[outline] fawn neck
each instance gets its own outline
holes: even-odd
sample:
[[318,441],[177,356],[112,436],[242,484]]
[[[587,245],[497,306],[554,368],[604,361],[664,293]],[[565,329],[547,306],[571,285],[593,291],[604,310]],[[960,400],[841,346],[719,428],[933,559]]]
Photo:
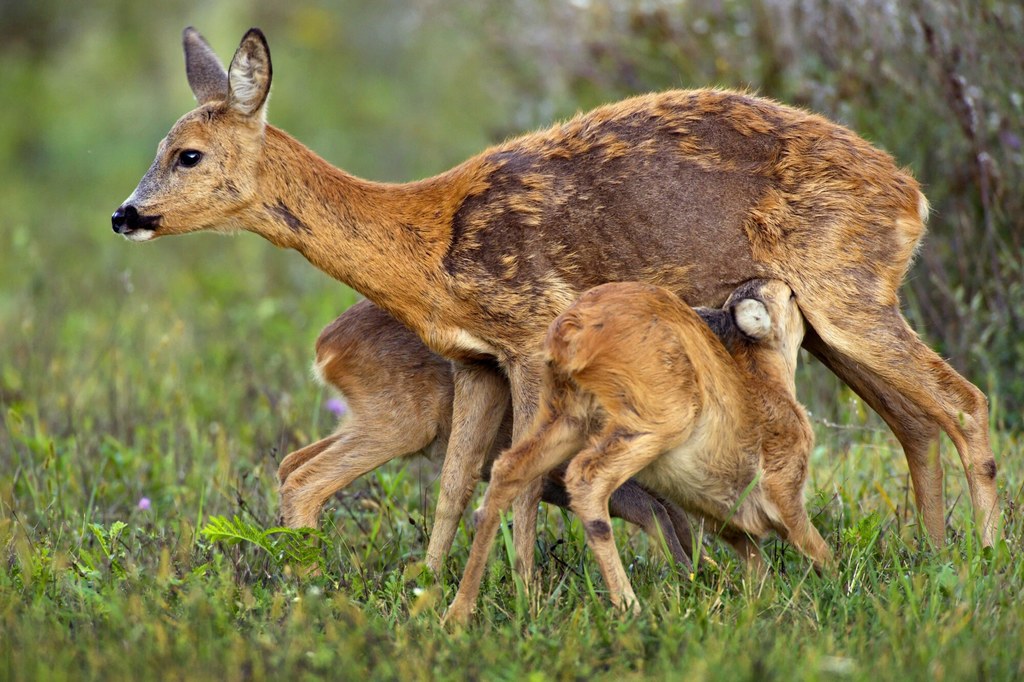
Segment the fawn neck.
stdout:
[[779,399],[783,399],[788,402],[796,402],[795,374],[796,358],[790,358],[778,349],[747,348],[737,360],[744,372],[755,378],[748,385],[757,386],[758,393],[777,395]]

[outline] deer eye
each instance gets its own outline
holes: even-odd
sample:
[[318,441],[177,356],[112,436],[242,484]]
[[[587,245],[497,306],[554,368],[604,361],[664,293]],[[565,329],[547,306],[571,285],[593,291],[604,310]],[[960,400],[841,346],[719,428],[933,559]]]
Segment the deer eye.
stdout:
[[193,167],[198,164],[202,157],[202,153],[196,150],[187,149],[179,153],[178,162],[180,166],[188,168]]

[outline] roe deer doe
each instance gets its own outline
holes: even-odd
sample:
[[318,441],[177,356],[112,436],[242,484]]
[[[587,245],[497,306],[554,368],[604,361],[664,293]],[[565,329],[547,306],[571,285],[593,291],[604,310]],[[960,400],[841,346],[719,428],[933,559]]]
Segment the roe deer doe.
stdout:
[[[420,454],[432,459],[443,459],[451,430],[454,389],[451,363],[427,349],[420,339],[380,308],[365,300],[356,303],[323,330],[316,342],[315,372],[322,382],[338,390],[348,401],[348,415],[333,434],[284,457],[278,469],[283,521],[290,527],[317,527],[321,507],[331,496],[362,475],[395,458]],[[634,523],[653,536],[660,527],[673,560],[689,566],[692,541],[686,516],[675,505],[652,498],[637,484],[629,480],[611,494],[610,514]],[[511,416],[507,411],[507,390],[502,404],[494,404],[472,432],[478,436],[474,447],[488,454],[483,478],[488,478],[491,461],[511,440]],[[436,521],[427,548],[426,565],[437,575],[454,538],[457,526]],[[560,477],[545,479],[543,500],[568,508],[568,497]],[[464,493],[440,495],[438,519],[462,515],[462,506],[450,513],[443,505],[458,505]]]
[[[521,436],[536,408],[541,366],[536,359],[549,323],[584,291],[604,282],[638,280],[667,287],[689,304],[719,307],[738,284],[756,277],[783,280],[796,292],[809,328],[803,344],[883,417],[904,447],[921,516],[935,543],[945,536],[942,470],[936,443],[942,429],[960,454],[983,543],[992,545],[997,520],[996,463],[989,446],[987,398],[918,339],[901,314],[897,291],[926,228],[927,203],[912,175],[899,169],[889,155],[823,117],[747,94],[720,90],[671,91],[635,97],[585,113],[557,126],[499,144],[437,176],[401,185],[360,180],[334,167],[264,119],[273,70],[266,39],[257,28],[245,34],[226,72],[208,45],[193,29],[185,29],[187,78],[200,105],[175,122],[137,188],[112,216],[113,230],[136,242],[202,230],[251,230],[279,246],[296,249],[316,267],[357,290],[415,332],[432,350],[456,361],[453,431],[441,478],[444,490],[470,490],[487,454],[466,446],[481,410],[511,391],[515,437]],[[514,503],[517,564],[524,573],[531,567],[539,486],[533,485]],[[495,358],[507,376],[508,386],[489,367]]]
[[608,495],[622,482],[634,476],[651,490],[726,529],[726,536],[745,560],[761,564],[759,549],[748,537],[760,537],[773,528],[821,567],[830,561],[831,553],[805,512],[803,495],[813,434],[807,415],[795,397],[794,373],[805,324],[791,290],[783,282],[754,280],[738,288],[709,328],[702,317],[664,288],[638,283],[609,283],[590,290],[552,323],[543,348],[547,359],[538,411],[528,434],[497,460],[477,521],[477,532],[459,590],[445,620],[463,624],[471,614],[500,515],[530,482],[571,458],[565,477],[571,507],[580,519],[615,606],[638,609],[636,598],[617,553],[609,522]]

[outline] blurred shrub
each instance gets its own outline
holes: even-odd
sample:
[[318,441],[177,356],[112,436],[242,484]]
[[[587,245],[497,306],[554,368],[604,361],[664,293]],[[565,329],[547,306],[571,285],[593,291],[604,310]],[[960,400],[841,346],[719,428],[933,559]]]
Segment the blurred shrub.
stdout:
[[909,282],[909,314],[915,324],[960,371],[1005,401],[1001,416],[1019,425],[1024,404],[1024,376],[1017,369],[1024,358],[1024,148],[1024,6],[1017,1],[861,0],[678,0],[506,2],[494,0],[481,4],[475,18],[501,59],[511,67],[527,103],[513,122],[520,127],[545,123],[551,116],[635,93],[667,88],[718,85],[742,88],[817,111],[847,125],[913,168],[933,206],[929,235]]
[[[190,106],[178,40],[183,25],[199,26],[226,61],[245,27],[260,24],[269,34],[276,68],[270,117],[333,162],[376,180],[407,180],[441,171],[489,143],[613,99],[655,89],[720,85],[745,88],[827,114],[893,153],[921,179],[934,209],[927,240],[907,286],[909,313],[916,327],[965,374],[1002,402],[999,415],[1020,425],[1024,396],[1024,328],[1024,192],[1024,49],[1024,9],[1018,0],[909,0],[415,0],[267,3],[249,1],[140,3],[117,0],[68,5],[0,0],[0,257],[0,358],[20,358],[18,366],[74,352],[73,343],[124,313],[145,315],[144,309],[189,312],[189,334],[212,338],[231,333],[262,297],[302,299],[303,319],[282,325],[274,338],[305,354],[315,334],[350,298],[292,254],[280,254],[255,240],[193,237],[135,249],[110,236],[107,218],[148,166],[157,142],[173,121]],[[133,268],[146,274],[134,278],[134,294],[119,295]],[[249,362],[260,365],[261,346]]]

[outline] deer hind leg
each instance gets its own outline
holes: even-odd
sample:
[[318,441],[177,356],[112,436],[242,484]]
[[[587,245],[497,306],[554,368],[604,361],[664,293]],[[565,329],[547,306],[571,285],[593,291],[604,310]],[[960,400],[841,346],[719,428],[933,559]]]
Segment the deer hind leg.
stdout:
[[468,504],[493,445],[509,403],[508,384],[497,368],[478,366],[456,366],[454,373],[454,397],[451,433],[441,473],[441,482],[434,522],[426,554],[426,565],[436,575],[440,573],[444,559],[449,552],[463,514]]
[[608,505],[611,494],[632,476],[658,457],[663,450],[660,440],[650,435],[626,434],[620,431],[605,431],[599,441],[578,454],[569,465],[566,474],[566,483],[570,496],[572,510],[580,519],[583,525],[587,542],[598,564],[614,605],[620,609],[639,612],[640,607],[619,556],[612,532]]
[[945,537],[945,513],[943,497],[943,469],[938,451],[939,427],[899,394],[891,393],[873,376],[852,365],[846,357],[825,345],[816,334],[812,333],[806,337],[806,348],[849,386],[886,421],[904,449],[913,484],[916,503],[924,525],[933,542],[941,544]]
[[976,517],[984,545],[991,546],[995,539],[998,504],[995,482],[996,464],[989,444],[987,399],[980,390],[961,376],[921,341],[909,327],[897,308],[893,307],[829,316],[806,314],[817,335],[808,334],[808,348],[864,398],[888,423],[904,447],[920,511],[932,539],[939,544],[945,540],[942,498],[942,471],[936,441],[939,429],[945,431],[955,445],[966,475]]
[[645,533],[654,538],[663,537],[672,560],[691,570],[693,566],[690,555],[693,545],[689,522],[684,513],[672,504],[653,495],[634,480],[628,480],[611,493],[607,506],[611,516],[623,519],[643,529]]
[[[583,433],[578,423],[566,417],[555,417],[526,438],[518,442],[495,461],[481,508],[476,513],[476,532],[470,553],[457,594],[445,616],[445,622],[464,624],[469,618],[475,606],[484,570],[496,535],[501,514],[523,490],[579,450],[583,442]],[[516,517],[516,527],[521,520]]]
[[[612,518],[620,518],[639,527],[652,538],[664,537],[671,559],[677,563],[692,569],[690,552],[693,544],[689,521],[684,512],[675,505],[647,490],[634,480],[630,479],[612,493],[608,503],[609,512]],[[544,476],[542,502],[570,510],[570,502],[564,479],[564,471],[561,467]]]

